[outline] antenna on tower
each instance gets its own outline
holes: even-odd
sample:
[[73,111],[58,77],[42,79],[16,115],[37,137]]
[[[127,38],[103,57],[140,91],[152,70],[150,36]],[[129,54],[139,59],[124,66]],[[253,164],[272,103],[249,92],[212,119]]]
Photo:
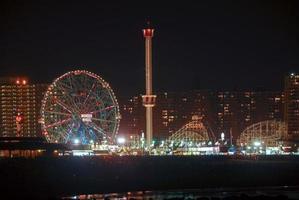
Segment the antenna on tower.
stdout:
[[146,23],[147,24],[147,28],[151,28],[151,21],[148,19]]

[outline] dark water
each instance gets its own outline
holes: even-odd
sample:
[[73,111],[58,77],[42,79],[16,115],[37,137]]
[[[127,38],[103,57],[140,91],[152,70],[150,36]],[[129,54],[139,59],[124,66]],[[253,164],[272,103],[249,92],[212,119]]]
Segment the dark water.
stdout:
[[220,199],[277,199],[281,200],[286,199],[299,199],[299,187],[292,187],[283,186],[279,187],[275,187],[253,188],[230,188],[222,189],[224,188],[216,189],[185,190],[179,191],[178,190],[172,191],[140,191],[121,193],[95,194],[84,194],[75,196],[65,197],[61,199],[80,199],[84,200],[91,199],[97,200],[106,199],[116,200],[118,199],[122,200],[133,199],[139,200],[162,199],[199,199],[211,199],[215,200]]
[[[106,157],[42,157],[34,159],[17,158],[11,159],[0,159],[0,178],[1,182],[0,193],[0,199],[51,199],[59,197],[67,197],[79,194],[99,194],[101,195],[89,196],[84,195],[79,198],[86,199],[116,198],[123,199],[185,199],[183,198],[195,199],[207,195],[224,195],[232,193],[237,194],[249,194],[248,192],[238,188],[259,188],[259,192],[263,194],[260,188],[268,187],[290,186],[286,188],[299,186],[299,156],[268,156],[246,157],[216,156],[157,156],[159,157],[133,156],[122,157],[114,156]],[[269,194],[284,194],[285,187],[274,188]],[[127,191],[155,191],[153,192],[135,192],[127,193]],[[200,190],[192,191],[188,190],[195,188]],[[228,190],[220,190],[223,188],[233,188]],[[297,187],[293,192],[299,191]],[[210,190],[206,190],[206,188],[214,188]],[[115,191],[118,194],[110,194]],[[256,191],[251,189],[251,193]],[[10,198],[4,198],[5,195]]]

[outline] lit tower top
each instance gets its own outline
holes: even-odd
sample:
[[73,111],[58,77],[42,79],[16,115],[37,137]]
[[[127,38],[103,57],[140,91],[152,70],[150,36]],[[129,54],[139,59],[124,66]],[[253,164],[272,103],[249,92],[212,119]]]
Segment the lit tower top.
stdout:
[[146,94],[142,96],[143,102],[143,106],[145,106],[146,112],[146,141],[147,147],[151,146],[153,134],[153,117],[152,108],[154,107],[155,103],[156,95],[152,95],[152,43],[152,39],[154,31],[155,30],[151,28],[147,27],[149,28],[143,29],[143,35],[145,39],[145,74],[146,90]]

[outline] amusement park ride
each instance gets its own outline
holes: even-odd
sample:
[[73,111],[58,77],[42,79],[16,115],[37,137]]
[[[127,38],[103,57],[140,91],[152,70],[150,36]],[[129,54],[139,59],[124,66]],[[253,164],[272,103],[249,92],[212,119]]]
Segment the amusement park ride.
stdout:
[[55,143],[73,143],[88,144],[93,142],[105,140],[109,143],[114,143],[119,126],[120,116],[118,103],[114,94],[108,83],[104,81],[101,77],[93,73],[83,70],[77,70],[66,73],[55,80],[49,87],[42,102],[41,115],[42,131],[48,142]]
[[[56,79],[48,88],[42,101],[41,116],[42,132],[49,143],[57,143],[93,146],[96,150],[103,150],[102,147],[108,145],[121,146],[125,148],[125,139],[116,137],[118,133],[120,118],[119,106],[113,91],[107,82],[97,75],[93,73],[83,70],[74,70],[66,73]],[[174,146],[183,154],[189,155],[190,151],[201,154],[203,152],[220,152],[220,147],[227,144],[222,133],[220,141],[215,141],[217,140],[213,132],[209,128],[204,126],[201,116],[193,116],[192,121],[188,123],[164,141],[157,145],[153,139],[153,115],[152,110],[155,104],[156,95],[153,94],[152,83],[152,40],[154,29],[150,28],[143,29],[143,35],[145,39],[145,67],[146,93],[142,96],[143,104],[145,108],[146,124],[146,133],[142,135],[141,139],[137,141],[133,148],[145,150],[148,152],[159,150],[164,153],[167,151],[175,152]],[[276,141],[281,139],[286,131],[284,124],[275,122],[264,122],[245,129],[237,142],[245,144],[257,143],[256,139],[263,140],[269,145],[276,144]],[[21,124],[21,116],[18,116],[17,123]],[[132,145],[128,150],[132,150]],[[232,147],[232,142],[229,143]],[[98,145],[104,145],[99,147]]]
[[[218,154],[222,152],[222,147],[228,147],[228,144],[233,145],[224,139],[224,133],[218,142],[213,132],[203,124],[202,116],[193,116],[191,121],[186,124],[180,129],[164,141],[148,141],[144,135],[140,138],[136,140],[135,144],[128,146],[129,141],[123,138],[117,137],[120,119],[120,115],[118,103],[112,89],[106,81],[96,74],[83,70],[75,70],[67,73],[54,80],[46,92],[42,102],[41,115],[42,117],[41,121],[43,134],[49,143],[60,143],[78,146],[88,146],[92,148],[86,151],[74,150],[74,155],[98,155],[104,152],[109,153],[108,149],[116,153],[128,155],[135,154],[174,155]],[[269,146],[278,145],[274,143],[282,138],[285,132],[285,127],[282,123],[273,121],[269,122],[267,121],[248,128],[242,132],[239,143],[246,144],[254,144],[250,152],[257,152],[265,151],[262,147],[263,142]],[[21,114],[16,121],[21,123]],[[276,153],[279,150],[274,149]],[[151,121],[150,126],[153,126]],[[257,144],[260,140],[260,145]]]
[[[119,107],[115,96],[108,83],[104,81],[101,77],[93,73],[83,70],[77,70],[66,73],[58,78],[51,84],[46,92],[42,102],[41,115],[42,132],[48,142],[54,143],[77,144],[84,144],[82,145],[92,144],[104,141],[105,144],[117,144],[116,137],[118,131],[120,119]],[[152,68],[151,41],[154,30],[149,27],[143,30],[143,35],[145,39],[145,48],[146,94],[142,96],[144,105],[146,109],[146,147],[151,146],[153,125],[152,107],[154,106],[156,96],[152,94]]]

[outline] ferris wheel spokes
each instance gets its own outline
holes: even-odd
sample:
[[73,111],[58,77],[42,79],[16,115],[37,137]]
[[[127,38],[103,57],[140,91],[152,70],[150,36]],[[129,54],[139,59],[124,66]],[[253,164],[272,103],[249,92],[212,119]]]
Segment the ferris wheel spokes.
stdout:
[[71,106],[67,105],[58,99],[55,99],[55,103],[58,103],[56,104],[62,107],[62,108],[70,113],[73,113],[73,108]]
[[71,107],[72,107],[72,108],[77,110],[77,112],[80,110],[76,103],[75,103],[73,98],[70,95],[73,93],[65,88],[66,87],[60,86],[64,83],[60,83],[56,85],[58,86],[57,87],[61,89],[59,90],[63,91],[62,93],[63,95],[69,103],[70,104],[72,104],[68,106]]
[[83,103],[83,105],[84,107],[88,99],[91,94],[92,91],[95,87],[96,83],[94,82],[90,90],[89,91],[89,92]]
[[50,124],[44,128],[46,129],[61,125],[62,124],[69,122],[72,118],[66,118],[68,119],[64,119],[60,121],[58,121],[52,124]]
[[96,121],[109,122],[115,122],[115,120],[110,120],[97,118],[92,118],[90,119]]
[[69,113],[66,113],[55,111],[44,110],[44,112],[48,113],[61,115],[68,116],[73,116]]
[[101,133],[102,138],[103,137],[107,135],[106,134],[105,131],[94,123],[90,123],[92,124],[87,124],[87,126],[88,126],[93,129],[94,129],[100,133]]
[[112,106],[110,106],[103,108],[99,110],[95,110],[90,112],[92,114],[96,114],[100,112],[102,112],[106,110],[108,110],[115,107],[113,104]]
[[118,104],[113,92],[108,83],[107,83],[100,77],[95,74],[82,70],[78,70],[69,72],[56,79],[45,94],[43,101],[41,115],[42,113],[42,128],[48,141],[65,143],[80,140],[80,143],[85,144],[92,140],[96,142],[105,138],[109,138],[109,142],[115,142],[115,137],[118,130],[120,117]]

